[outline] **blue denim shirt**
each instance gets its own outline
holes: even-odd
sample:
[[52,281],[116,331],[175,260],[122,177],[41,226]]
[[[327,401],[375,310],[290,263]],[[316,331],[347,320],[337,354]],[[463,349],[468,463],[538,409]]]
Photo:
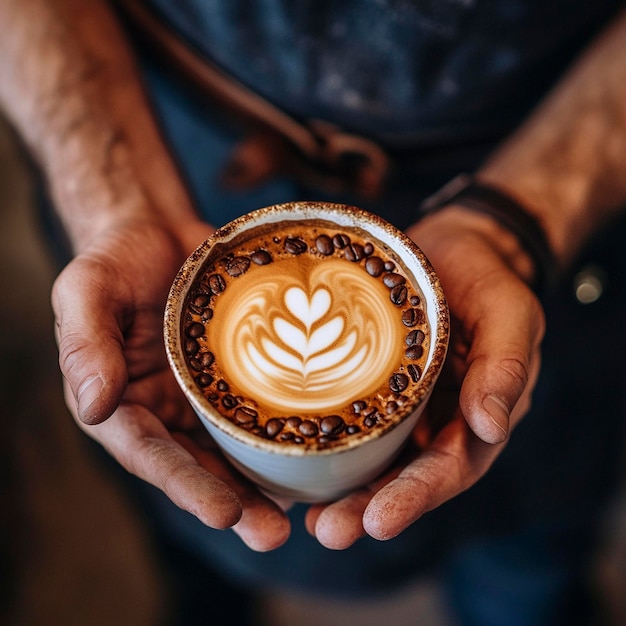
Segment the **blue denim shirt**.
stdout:
[[149,0],[168,22],[201,52],[256,91],[298,117],[324,119],[365,135],[382,137],[389,143],[431,143],[490,137],[509,131],[529,110],[598,27],[623,3],[612,0],[499,0],[266,0],[257,3],[244,0]]

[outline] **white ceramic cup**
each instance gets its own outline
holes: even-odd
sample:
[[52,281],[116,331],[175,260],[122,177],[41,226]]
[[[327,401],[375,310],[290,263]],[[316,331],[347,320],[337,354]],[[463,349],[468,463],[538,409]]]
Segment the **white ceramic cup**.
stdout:
[[[174,374],[189,402],[224,454],[237,469],[267,492],[298,501],[307,502],[332,501],[376,478],[390,465],[413,430],[439,376],[447,350],[449,330],[449,315],[444,295],[436,274],[423,253],[407,236],[382,219],[358,208],[319,202],[298,202],[269,207],[248,213],[219,229],[189,257],[174,280],[166,305],[164,330],[167,355]],[[321,220],[337,225],[338,229],[359,228],[395,252],[409,277],[419,286],[425,300],[422,304],[426,317],[430,338],[428,352],[422,374],[401,411],[387,425],[343,438],[327,448],[320,449],[262,438],[237,425],[223,415],[207,399],[195,382],[184,354],[182,321],[186,297],[190,289],[217,253],[222,255],[229,242],[253,227],[290,221]]]

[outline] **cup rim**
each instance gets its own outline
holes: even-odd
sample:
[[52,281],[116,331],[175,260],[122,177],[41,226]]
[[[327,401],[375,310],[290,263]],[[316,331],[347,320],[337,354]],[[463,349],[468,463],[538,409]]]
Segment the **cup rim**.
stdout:
[[[427,257],[415,242],[385,219],[360,207],[323,201],[294,201],[260,208],[240,216],[219,228],[196,248],[184,262],[173,281],[165,304],[164,325],[164,339],[167,358],[172,371],[187,400],[198,414],[213,426],[239,442],[251,447],[282,456],[320,456],[344,452],[378,439],[401,423],[428,399],[443,366],[448,348],[450,323],[447,302],[439,279]],[[369,431],[363,431],[337,441],[326,449],[288,442],[277,442],[259,437],[238,426],[216,409],[199,390],[186,362],[181,337],[181,318],[187,292],[204,268],[206,259],[216,244],[230,241],[251,221],[255,221],[262,216],[266,223],[313,219],[330,221],[342,226],[355,226],[367,231],[369,226],[392,235],[397,240],[393,250],[402,259],[408,254],[416,257],[423,276],[419,277],[409,270],[425,295],[430,292],[435,315],[436,329],[430,328],[431,356],[408,402],[386,423]],[[373,238],[380,239],[380,235],[372,234]]]

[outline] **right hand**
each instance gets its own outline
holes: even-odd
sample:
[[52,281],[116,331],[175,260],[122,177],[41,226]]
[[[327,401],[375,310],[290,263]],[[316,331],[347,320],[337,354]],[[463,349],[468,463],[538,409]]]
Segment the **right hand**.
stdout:
[[414,225],[408,232],[428,256],[439,276],[450,307],[451,323],[450,344],[446,364],[423,416],[419,419],[413,434],[413,442],[392,468],[372,483],[349,494],[336,502],[311,506],[306,517],[307,528],[325,547],[344,550],[366,534],[379,540],[388,540],[401,533],[427,513],[469,488],[484,476],[505,446],[509,433],[521,420],[530,407],[532,392],[540,370],[540,346],[544,331],[544,315],[538,300],[526,283],[532,269],[532,264],[514,236],[491,219],[459,207],[449,207]]
[[196,417],[177,384],[167,362],[162,335],[164,305],[173,278],[185,259],[200,242],[211,234],[213,228],[196,220],[173,229],[146,217],[118,224],[94,238],[61,273],[54,286],[52,295],[61,368],[65,381],[67,403],[80,427],[103,446],[127,470],[162,490],[177,506],[193,514],[208,526],[220,529],[232,527],[250,548],[261,551],[276,548],[286,540],[290,531],[288,519],[280,507],[260,493],[257,488],[243,478],[225,461]]

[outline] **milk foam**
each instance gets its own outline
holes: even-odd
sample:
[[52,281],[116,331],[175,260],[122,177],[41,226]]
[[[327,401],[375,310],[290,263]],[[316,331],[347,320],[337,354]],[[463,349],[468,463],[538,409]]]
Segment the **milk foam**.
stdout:
[[328,259],[314,261],[304,269],[301,259],[294,258],[257,268],[236,279],[226,291],[217,298],[207,338],[228,380],[244,395],[278,413],[312,413],[336,409],[357,398],[375,392],[401,359],[403,339],[396,307],[390,302],[388,290],[356,265],[342,260]]

